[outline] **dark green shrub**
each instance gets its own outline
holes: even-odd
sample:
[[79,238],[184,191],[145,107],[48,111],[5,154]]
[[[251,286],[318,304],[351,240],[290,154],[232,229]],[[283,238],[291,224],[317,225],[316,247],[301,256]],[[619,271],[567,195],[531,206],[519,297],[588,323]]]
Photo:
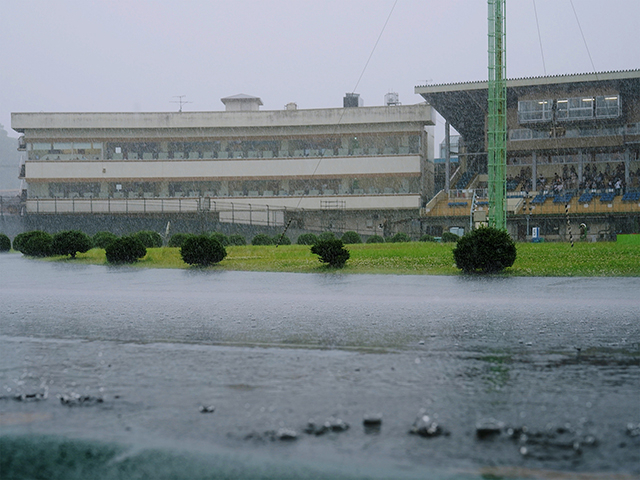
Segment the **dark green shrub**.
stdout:
[[258,234],[252,238],[252,245],[272,245],[273,241],[271,237],[265,234]]
[[170,238],[168,242],[168,246],[171,247],[182,247],[187,238],[188,238],[193,234],[183,233],[174,233]]
[[343,268],[350,255],[348,250],[344,248],[344,244],[341,240],[334,238],[329,238],[331,239],[320,240],[311,247],[311,253],[315,254],[319,256],[319,261],[335,268]]
[[[49,233],[42,231],[32,231],[18,235],[14,241],[14,247],[16,243],[15,240],[18,240],[18,245],[21,251],[24,255],[38,257],[45,257],[52,254],[52,246],[53,238]],[[24,237],[18,238],[21,235]]]
[[145,256],[147,252],[145,245],[135,236],[127,236],[118,238],[112,242],[106,247],[105,251],[107,262],[112,264],[133,263]]
[[454,260],[457,267],[467,273],[496,273],[512,266],[516,258],[516,245],[506,231],[490,227],[484,227],[472,231],[459,239],[453,251]]
[[336,237],[334,233],[329,231],[325,231],[327,232],[322,232],[318,237],[318,241],[331,240],[336,239]]
[[402,232],[398,232],[392,237],[388,240],[388,242],[393,243],[402,243],[411,242],[411,238],[406,233]]
[[306,233],[298,236],[297,240],[297,244],[300,245],[313,245],[318,242],[318,238],[315,234],[311,233]]
[[246,240],[244,236],[239,234],[233,234],[228,237],[228,238],[229,245],[236,246],[242,246],[246,245]]
[[94,248],[100,248],[104,249],[113,241],[118,238],[115,234],[107,231],[100,231],[93,235],[92,239]]
[[211,238],[212,238],[216,240],[224,246],[228,246],[230,244],[229,239],[226,235],[220,232],[213,232],[210,234]]
[[425,234],[421,236],[419,240],[421,242],[434,242],[436,241],[434,236],[427,234]]
[[373,235],[369,237],[366,242],[368,244],[380,243],[384,243],[385,242],[383,237],[378,235]]
[[70,230],[57,233],[53,236],[52,249],[53,254],[58,255],[68,255],[75,259],[77,253],[85,253],[91,249],[93,245],[92,239],[88,235],[81,231],[77,230]]
[[6,252],[10,251],[11,247],[11,243],[10,239],[7,235],[3,234],[0,234],[0,252]]
[[456,242],[461,238],[457,235],[450,232],[443,232],[442,236],[441,237],[441,241],[444,243]]
[[192,235],[185,240],[180,250],[181,257],[186,264],[204,267],[220,262],[226,257],[227,253],[225,247],[217,240],[211,236],[205,235]]
[[20,252],[23,252],[23,247],[27,240],[32,236],[38,233],[40,231],[30,231],[28,232],[24,232],[19,234],[15,236],[13,243],[13,249]]
[[273,244],[276,245],[291,245],[291,241],[289,237],[281,234],[282,235],[277,235],[273,237]]
[[353,231],[347,231],[342,235],[341,239],[344,244],[358,244],[362,243],[361,237],[360,236],[357,232]]
[[163,246],[163,239],[161,235],[157,232],[153,231],[140,231],[132,235],[136,238],[147,248],[157,248]]

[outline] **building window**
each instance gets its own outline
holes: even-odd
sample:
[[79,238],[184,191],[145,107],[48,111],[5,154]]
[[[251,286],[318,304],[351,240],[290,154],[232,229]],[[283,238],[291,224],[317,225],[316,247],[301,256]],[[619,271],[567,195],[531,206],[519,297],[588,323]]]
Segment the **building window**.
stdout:
[[615,118],[620,116],[620,99],[618,95],[613,95],[609,96],[597,96],[595,100],[596,100],[596,117],[601,118]]
[[520,123],[552,121],[552,109],[553,101],[549,99],[543,100],[524,100],[518,102],[518,119]]

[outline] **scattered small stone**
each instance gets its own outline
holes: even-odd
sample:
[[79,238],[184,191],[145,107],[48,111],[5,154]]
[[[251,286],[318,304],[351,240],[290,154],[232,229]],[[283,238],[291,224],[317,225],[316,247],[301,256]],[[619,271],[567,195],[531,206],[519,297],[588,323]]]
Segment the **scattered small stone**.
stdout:
[[320,425],[316,424],[314,420],[309,420],[305,429],[305,433],[320,436],[331,431],[334,432],[343,432],[349,429],[349,424],[338,418],[331,417],[324,422],[324,423]]
[[419,343],[419,345],[424,345],[425,343],[425,341],[424,340],[420,340]]
[[215,410],[215,406],[211,405],[205,406],[206,405],[202,405],[199,407],[199,411],[202,413],[213,413]]
[[366,426],[378,426],[382,424],[382,414],[371,414],[369,415],[365,415],[363,419],[363,424]]
[[102,397],[98,397],[89,395],[81,395],[76,393],[72,393],[68,395],[57,395],[60,400],[61,404],[69,407],[80,406],[92,406],[98,404],[102,404],[104,401]]
[[431,419],[430,415],[427,415],[425,410],[421,410],[418,416],[414,422],[410,430],[410,434],[415,434],[424,437],[433,437],[442,435],[447,434],[437,422]]
[[45,388],[45,390],[41,392],[16,394],[11,396],[4,396],[0,397],[0,399],[5,400],[13,399],[13,400],[21,402],[30,402],[46,400],[48,397],[48,392]]
[[479,439],[483,439],[500,435],[503,431],[505,426],[504,423],[491,418],[489,419],[484,419],[480,421],[476,424],[476,435]]
[[635,437],[640,436],[640,423],[636,424],[630,423],[628,423],[626,427],[626,431],[627,435],[631,437]]
[[281,428],[275,433],[275,438],[282,441],[287,441],[296,440],[298,437],[297,432],[294,430],[285,428]]

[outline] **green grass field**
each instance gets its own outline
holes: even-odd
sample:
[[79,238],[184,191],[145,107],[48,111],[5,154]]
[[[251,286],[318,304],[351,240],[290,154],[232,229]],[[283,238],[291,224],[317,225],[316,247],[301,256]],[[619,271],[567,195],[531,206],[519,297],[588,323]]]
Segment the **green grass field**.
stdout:
[[[573,248],[567,243],[517,243],[517,258],[513,266],[500,275],[507,276],[640,276],[640,246],[631,244],[626,245],[613,242],[577,243]],[[356,274],[410,274],[433,275],[461,275],[460,270],[455,267],[452,254],[453,244],[446,244],[423,242],[348,245],[351,256],[346,265],[340,272]],[[221,263],[208,268],[224,270],[290,272],[313,273],[335,271],[321,264],[315,255],[311,254],[309,246],[292,245],[288,246],[234,246],[226,247],[228,255]],[[149,248],[146,256],[133,266],[145,268],[191,268],[181,260],[179,248]],[[105,254],[103,249],[94,249],[73,260],[53,256],[51,260],[91,264],[106,264]]]

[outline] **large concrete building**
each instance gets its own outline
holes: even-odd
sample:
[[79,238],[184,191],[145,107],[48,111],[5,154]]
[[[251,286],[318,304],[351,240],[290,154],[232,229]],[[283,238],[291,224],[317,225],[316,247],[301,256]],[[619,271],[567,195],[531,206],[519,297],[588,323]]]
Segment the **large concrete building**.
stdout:
[[[640,233],[640,70],[624,71],[514,79],[507,80],[507,185],[508,229],[513,236],[523,240],[538,232],[547,239],[563,240],[580,235],[587,239],[608,239],[617,233]],[[414,90],[437,110],[460,135],[459,146],[454,150],[459,162],[450,166],[451,175],[448,190],[443,180],[437,181],[436,188],[440,192],[426,206],[422,220],[422,230],[437,234],[447,229],[462,232],[483,221],[487,212],[487,81],[451,84],[418,86]],[[573,229],[567,227],[567,213]]]
[[432,108],[427,104],[368,107],[352,106],[352,93],[341,108],[303,110],[290,103],[282,111],[260,111],[261,98],[243,95],[222,98],[227,111],[211,112],[142,113],[12,113],[12,128],[22,134],[19,142],[26,156],[20,175],[24,182],[24,214],[31,217],[85,215],[114,217],[130,215],[165,217],[198,214],[220,222],[272,226],[282,226],[293,222],[297,228],[312,230],[357,231],[363,234],[382,234],[384,229],[420,215],[420,208],[434,195],[433,166]]

